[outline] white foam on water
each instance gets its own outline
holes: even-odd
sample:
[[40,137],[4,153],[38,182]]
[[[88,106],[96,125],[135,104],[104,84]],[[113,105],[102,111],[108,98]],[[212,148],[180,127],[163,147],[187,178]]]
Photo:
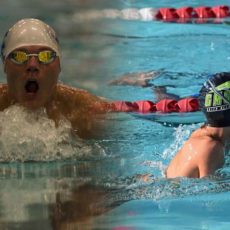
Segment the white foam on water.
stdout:
[[0,112],[0,162],[9,161],[50,161],[75,157],[105,156],[104,150],[96,143],[92,144],[87,143],[75,135],[72,131],[70,122],[64,119],[60,122],[58,127],[55,127],[54,121],[48,118],[44,108],[33,112],[29,111],[17,105],[13,105],[2,112]]
[[166,149],[164,151],[162,155],[163,157],[163,159],[167,159],[167,160],[172,158],[175,154],[182,146],[185,141],[190,135],[192,131],[193,130],[198,126],[194,124],[190,125],[180,125],[176,128],[175,129],[174,135],[175,139],[171,145]]
[[163,177],[165,177],[165,171],[167,167],[167,165],[166,165],[161,161],[144,161],[142,164],[142,165],[147,166],[151,168],[152,169],[150,170],[155,172],[153,173],[156,177],[158,171],[159,173],[160,171],[160,175]]

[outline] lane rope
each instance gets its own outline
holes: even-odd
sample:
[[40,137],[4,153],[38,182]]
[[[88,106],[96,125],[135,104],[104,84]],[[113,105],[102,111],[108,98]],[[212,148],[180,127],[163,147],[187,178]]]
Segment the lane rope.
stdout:
[[149,100],[143,100],[131,102],[129,101],[114,101],[113,103],[114,111],[119,112],[128,112],[149,113],[170,113],[174,112],[179,113],[193,112],[200,111],[200,108],[199,103],[197,98],[189,97],[188,98],[184,98],[177,101],[172,99],[165,99],[158,101],[160,102],[155,102],[155,103]]
[[73,20],[79,21],[80,20],[91,20],[107,18],[110,19],[135,20],[146,21],[160,21],[165,22],[188,23],[190,22],[195,23],[224,23],[226,18],[230,17],[230,7],[226,5],[220,5],[216,6],[203,6],[193,7],[187,6],[178,8],[166,7],[157,9],[155,8],[144,8],[140,9],[136,8],[129,8],[120,10],[118,9],[91,10],[74,13]]

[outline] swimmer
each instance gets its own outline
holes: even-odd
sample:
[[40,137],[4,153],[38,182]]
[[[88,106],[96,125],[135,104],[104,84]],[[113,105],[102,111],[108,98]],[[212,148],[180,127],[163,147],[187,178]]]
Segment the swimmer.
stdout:
[[177,100],[181,99],[178,95],[170,93],[167,92],[167,86],[169,86],[170,85],[161,86],[157,86],[150,82],[152,80],[158,77],[162,74],[162,71],[160,70],[158,71],[141,72],[135,73],[131,73],[123,75],[119,78],[114,80],[112,80],[107,84],[112,85],[128,85],[133,86],[148,87],[152,87],[152,90],[155,97],[156,101],[159,101],[163,99],[170,99]]
[[169,99],[178,100],[183,99],[180,96],[172,93],[167,92],[167,90],[166,86],[153,86],[152,88],[154,96],[155,94],[156,100],[157,101],[159,101],[163,99]]
[[230,141],[230,73],[217,73],[206,81],[200,91],[199,99],[200,105],[207,119],[207,123],[193,132],[190,137],[172,160],[167,168],[166,173],[167,178],[183,177],[200,178],[214,174],[216,170],[220,169],[223,166],[225,153],[229,150],[228,145]]
[[112,85],[128,85],[146,87],[153,86],[150,81],[158,77],[161,73],[160,69],[159,71],[140,72],[136,73],[130,73],[122,75],[120,78],[113,80],[112,80],[107,84]]
[[0,112],[14,104],[18,104],[31,111],[35,111],[39,109],[44,108],[49,118],[54,120],[56,125],[64,118],[71,122],[74,131],[81,137],[86,138],[90,137],[94,130],[93,126],[96,114],[104,114],[111,109],[111,104],[83,90],[71,87],[57,82],[61,71],[61,54],[59,42],[55,32],[49,25],[40,20],[32,18],[20,20],[8,30],[3,39],[1,50],[1,54],[5,73],[7,80],[7,84],[0,84]]

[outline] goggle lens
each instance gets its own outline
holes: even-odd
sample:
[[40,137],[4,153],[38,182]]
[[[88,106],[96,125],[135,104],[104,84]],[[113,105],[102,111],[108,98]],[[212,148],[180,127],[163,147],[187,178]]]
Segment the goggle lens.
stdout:
[[[56,57],[56,53],[52,51],[43,51],[38,53],[38,58],[41,63],[49,63],[53,61],[54,59],[54,57]],[[55,56],[54,55],[55,53]]]
[[29,57],[34,56],[38,57],[39,62],[44,64],[48,64],[55,60],[56,55],[57,57],[56,52],[48,50],[45,51],[40,51],[39,53],[35,54],[27,54],[26,52],[20,51],[15,51],[10,54],[9,57],[14,63],[19,64],[23,64],[30,59],[29,58]]
[[16,52],[13,52],[10,58],[14,60],[16,63],[21,63],[19,64],[26,62],[28,59],[27,54],[24,52],[18,51],[14,51]]

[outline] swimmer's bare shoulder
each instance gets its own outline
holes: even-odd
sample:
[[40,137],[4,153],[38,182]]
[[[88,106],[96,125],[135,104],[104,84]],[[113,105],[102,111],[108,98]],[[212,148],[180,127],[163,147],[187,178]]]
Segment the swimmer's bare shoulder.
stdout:
[[61,102],[63,106],[68,107],[69,107],[69,110],[75,109],[78,110],[84,109],[91,110],[97,113],[100,113],[107,112],[113,109],[113,104],[97,96],[93,95],[87,91],[82,89],[76,88],[71,87],[63,84],[58,84],[57,87],[57,98],[60,104]]
[[199,157],[198,162],[199,160],[200,177],[201,177],[213,174],[217,169],[222,167],[224,163],[224,158],[225,146],[224,144],[215,132],[213,134],[212,132],[207,134],[206,130],[205,132],[206,127],[198,129],[198,131],[201,130],[201,134],[197,133],[199,134],[194,133],[195,138],[199,139],[202,138],[198,144],[199,144],[197,148],[199,149],[202,154],[199,155]]
[[192,134],[170,163],[166,171],[166,177],[171,178],[180,176],[189,177],[196,177],[200,178],[214,173],[215,170],[222,166],[224,159],[224,147],[222,143],[218,139],[207,133],[205,128],[201,128],[192,133]]
[[98,116],[104,118],[107,112],[112,111],[113,104],[108,102],[105,100],[93,95],[85,90],[70,87],[66,85],[60,85],[60,83],[57,87],[57,92],[56,103],[57,111],[51,111],[50,117],[55,120],[60,120],[60,115],[68,119],[71,123],[73,128],[77,133],[81,137],[88,137],[95,136],[95,132],[99,133],[97,126],[97,121]]

